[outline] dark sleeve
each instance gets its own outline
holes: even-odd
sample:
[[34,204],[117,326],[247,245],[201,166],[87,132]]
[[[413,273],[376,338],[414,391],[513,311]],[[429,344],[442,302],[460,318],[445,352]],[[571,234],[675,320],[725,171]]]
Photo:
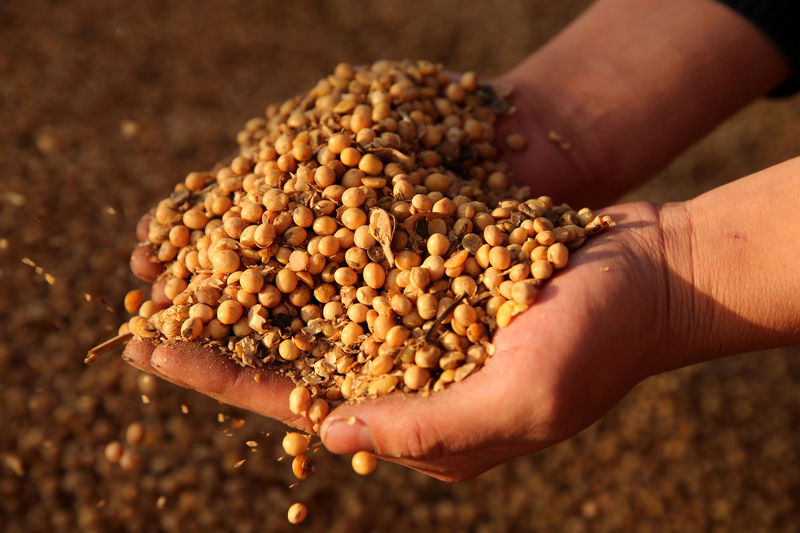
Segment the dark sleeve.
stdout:
[[794,72],[790,77],[769,93],[772,97],[792,95],[800,90],[800,1],[796,0],[718,0],[742,15],[765,34],[785,55],[793,68]]

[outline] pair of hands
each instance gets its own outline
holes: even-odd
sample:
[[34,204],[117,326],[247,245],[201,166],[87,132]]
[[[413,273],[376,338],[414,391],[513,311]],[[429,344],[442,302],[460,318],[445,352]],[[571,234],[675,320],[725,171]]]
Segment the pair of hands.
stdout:
[[[482,370],[430,397],[396,394],[334,409],[320,427],[320,437],[333,453],[351,453],[364,449],[443,480],[466,480],[506,460],[564,440],[597,420],[644,377],[717,355],[797,341],[800,311],[773,288],[800,286],[782,267],[797,257],[791,245],[777,251],[762,237],[785,234],[780,218],[791,219],[800,191],[794,175],[800,171],[799,160],[696,200],[689,206],[639,203],[613,206],[602,211],[616,218],[617,227],[587,242],[540,292],[537,303],[494,336],[496,351]],[[791,69],[785,57],[760,31],[725,6],[709,0],[598,0],[573,24],[503,78],[515,85],[517,113],[498,124],[498,139],[511,132],[522,132],[529,142],[526,151],[508,156],[513,174],[531,185],[533,195],[545,194],[578,207],[604,205],[644,179],[732,113],[785,78]],[[288,411],[291,381],[266,372],[257,382],[255,369],[240,367],[224,356],[194,344],[153,345],[131,341],[123,355],[132,365],[188,388],[310,432],[311,422]],[[148,282],[158,275],[142,247],[132,257],[133,272]],[[568,151],[550,139],[551,129],[573,143]],[[705,267],[694,265],[697,254],[704,255]],[[752,263],[761,267],[755,274],[742,267]],[[162,289],[155,285],[153,299],[164,298]],[[734,208],[738,216],[720,223]],[[768,208],[777,214],[765,219],[763,212]],[[695,227],[692,215],[704,220]],[[764,312],[773,305],[780,313]]]
[[[657,350],[660,332],[653,329],[664,320],[663,299],[656,296],[667,291],[657,207],[641,203],[613,207],[603,211],[616,218],[617,227],[589,241],[571,257],[569,266],[547,283],[535,304],[495,336],[496,352],[479,372],[428,397],[396,394],[351,405],[346,403],[333,410],[319,429],[324,445],[334,453],[351,453],[364,449],[446,481],[470,478],[503,461],[561,441],[597,420],[638,382],[652,371],[650,358]],[[311,432],[311,421],[288,411],[288,396],[294,384],[276,374],[242,367],[213,350],[191,343],[152,344],[133,340],[123,355],[133,366],[225,402]],[[500,125],[499,133],[525,130],[530,146],[511,160],[517,176],[535,176],[534,194],[557,188],[566,198],[568,188],[582,189],[572,151],[563,149],[520,108],[517,115]],[[142,280],[153,281],[159,273],[148,259],[149,247],[140,247],[132,256],[132,269]],[[152,298],[165,300],[161,288],[156,284]],[[138,226],[140,240],[146,237],[146,221]]]

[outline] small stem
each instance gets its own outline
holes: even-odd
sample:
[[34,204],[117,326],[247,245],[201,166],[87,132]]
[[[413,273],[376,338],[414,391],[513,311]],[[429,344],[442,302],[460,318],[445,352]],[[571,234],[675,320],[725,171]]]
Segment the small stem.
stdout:
[[133,337],[133,333],[128,332],[116,336],[90,349],[87,354],[84,360],[84,364],[90,364],[102,354],[126,342]]
[[436,319],[426,334],[425,339],[426,343],[430,343],[432,341],[432,337],[434,333],[439,326],[444,320],[447,315],[451,313],[460,302],[465,299],[467,295],[466,293],[462,293],[461,295],[457,297],[451,305],[438,317]]

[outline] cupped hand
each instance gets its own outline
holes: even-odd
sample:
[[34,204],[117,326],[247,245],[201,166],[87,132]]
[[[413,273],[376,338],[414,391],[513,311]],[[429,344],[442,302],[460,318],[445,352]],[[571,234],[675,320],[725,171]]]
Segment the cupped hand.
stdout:
[[667,287],[657,208],[643,203],[620,206],[606,210],[619,221],[615,228],[591,240],[571,257],[569,266],[548,282],[539,294],[538,301],[495,336],[496,351],[484,367],[468,378],[428,397],[399,394],[355,404],[342,405],[330,414],[321,427],[322,440],[333,453],[351,453],[363,449],[447,481],[467,479],[511,458],[554,444],[590,425],[617,403],[633,386],[659,366],[657,360],[663,324],[668,323],[666,299]]
[[[242,367],[216,349],[194,342],[173,342],[159,343],[151,341],[134,339],[127,344],[122,357],[132,366],[188,389],[193,389],[226,403],[278,420],[290,426],[311,432],[312,424],[308,418],[292,413],[289,408],[289,395],[295,384],[289,378],[270,371],[248,367]],[[162,264],[154,261],[155,249],[151,244],[140,244],[131,255],[131,268],[135,275],[144,281],[153,283],[151,298],[165,305],[172,303],[164,296],[163,283],[156,280],[163,269]],[[137,236],[141,242],[146,242],[149,216],[144,216],[137,225]]]

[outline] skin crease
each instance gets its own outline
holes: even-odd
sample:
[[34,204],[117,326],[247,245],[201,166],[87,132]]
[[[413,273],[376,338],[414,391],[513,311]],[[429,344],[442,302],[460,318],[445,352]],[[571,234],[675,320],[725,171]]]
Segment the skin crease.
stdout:
[[[662,206],[646,203],[618,205],[602,210],[616,218],[618,227],[587,242],[541,290],[535,304],[494,337],[497,351],[481,371],[427,398],[398,395],[337,407],[319,430],[325,444],[334,454],[369,449],[386,458],[447,481],[468,479],[507,459],[559,442],[596,421],[640,381],[653,374],[724,355],[796,342],[800,337],[800,305],[781,295],[800,286],[800,275],[783,268],[800,254],[797,240],[780,220],[792,220],[800,197],[800,162],[794,159],[686,202]],[[514,175],[556,199],[565,198],[574,206],[602,205],[643,180],[733,112],[779,83],[789,73],[786,61],[767,39],[732,11],[711,0],[600,0],[552,41],[499,79],[515,83],[517,113],[497,125],[499,139],[513,131],[524,131],[529,147],[520,154],[509,154]],[[257,383],[254,369],[245,369],[198,345],[130,343],[124,355],[133,366],[227,402],[310,431],[309,422],[288,412],[289,380],[265,373]],[[140,278],[152,282],[159,273],[147,246],[134,251],[131,267]],[[572,149],[564,150],[547,138],[551,130],[572,141]],[[785,233],[780,250],[770,244]],[[163,290],[156,284],[153,298],[163,298]],[[139,225],[139,238],[146,236],[146,222]]]

